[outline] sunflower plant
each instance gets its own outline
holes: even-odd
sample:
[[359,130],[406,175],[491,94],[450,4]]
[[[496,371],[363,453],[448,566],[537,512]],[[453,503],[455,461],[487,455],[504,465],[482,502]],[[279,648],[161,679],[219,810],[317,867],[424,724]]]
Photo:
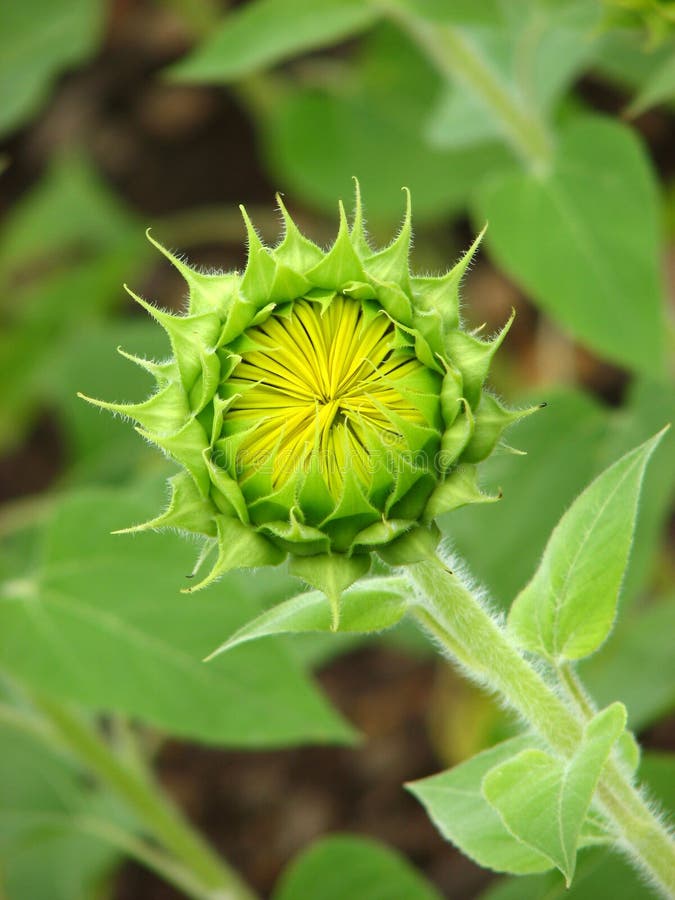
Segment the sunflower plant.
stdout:
[[[189,290],[186,314],[173,315],[131,294],[169,334],[173,356],[164,362],[128,357],[156,377],[157,391],[141,404],[89,401],[135,421],[138,432],[180,465],[165,512],[126,531],[172,527],[204,539],[196,570],[206,571],[188,591],[204,588],[232,569],[287,564],[310,589],[271,609],[233,635],[211,655],[272,633],[311,631],[380,632],[410,615],[434,639],[440,650],[520,717],[522,734],[449,771],[410,785],[444,835],[480,864],[497,871],[525,874],[558,868],[570,885],[579,848],[605,843],[624,852],[665,897],[674,894],[675,851],[666,827],[634,784],[639,751],[626,725],[626,709],[620,702],[596,711],[575,671],[575,663],[599,649],[610,632],[632,537],[641,480],[660,434],[626,455],[593,482],[571,507],[553,533],[536,574],[513,603],[507,623],[502,622],[440,541],[436,518],[467,504],[496,501],[479,488],[478,467],[501,443],[506,428],[539,408],[509,409],[485,387],[491,362],[511,323],[491,339],[463,328],[458,289],[481,239],[446,273],[436,277],[414,275],[408,266],[412,236],[410,196],[400,232],[387,248],[374,248],[367,237],[358,187],[351,224],[341,204],[337,238],[326,252],[300,232],[279,198],[285,233],[277,247],[265,247],[244,210],[249,257],[243,273],[203,274],[152,240],[184,277]],[[374,555],[394,572],[367,577]],[[457,807],[457,797],[472,796],[470,811]]]

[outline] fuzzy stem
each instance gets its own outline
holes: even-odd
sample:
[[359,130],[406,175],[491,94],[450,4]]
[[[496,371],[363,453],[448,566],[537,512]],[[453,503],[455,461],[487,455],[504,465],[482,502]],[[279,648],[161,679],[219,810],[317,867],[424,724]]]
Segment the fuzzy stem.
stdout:
[[573,668],[567,664],[562,664],[557,667],[557,673],[560,681],[570,698],[573,704],[579,711],[582,717],[587,721],[592,718],[596,710],[582,683]]
[[59,703],[43,697],[35,700],[36,705],[48,721],[64,746],[117,795],[121,797],[156,841],[181,863],[180,871],[187,871],[197,886],[190,895],[197,900],[255,900],[255,895],[239,876],[203,839],[190,825],[153,780],[150,774],[125,764],[87,723]]
[[551,137],[539,117],[530,113],[525,106],[503,86],[499,77],[490,67],[460,28],[448,24],[432,23],[416,15],[404,6],[390,0],[382,0],[379,7],[414,40],[443,77],[447,79],[457,79],[477,97],[501,125],[504,135],[515,150],[533,169],[544,172],[550,168],[553,152]]
[[[548,743],[552,750],[566,757],[573,755],[582,735],[583,723],[513,644],[502,625],[459,580],[439,557],[435,557],[409,566],[406,571],[417,591],[410,611],[436,639],[451,658],[455,659],[472,678],[496,693],[513,709]],[[597,801],[619,837],[619,845],[667,898],[675,896],[675,846],[666,829],[618,765],[611,759],[605,766],[597,790]]]

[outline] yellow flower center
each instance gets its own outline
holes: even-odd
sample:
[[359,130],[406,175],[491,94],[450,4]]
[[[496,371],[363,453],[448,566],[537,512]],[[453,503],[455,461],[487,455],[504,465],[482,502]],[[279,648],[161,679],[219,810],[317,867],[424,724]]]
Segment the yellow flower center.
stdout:
[[338,499],[349,466],[365,486],[369,483],[369,451],[374,435],[388,448],[401,449],[404,439],[396,425],[396,417],[419,424],[425,420],[416,406],[397,389],[397,382],[424,366],[408,351],[394,348],[395,330],[389,318],[348,297],[338,296],[323,311],[319,303],[306,300],[296,301],[289,316],[275,315],[245,333],[258,349],[245,350],[228,383],[237,394],[225,417],[226,430],[251,427],[239,446],[237,463],[247,475],[271,463],[273,487],[280,487],[298,472],[307,470],[316,450],[321,473],[331,494]]

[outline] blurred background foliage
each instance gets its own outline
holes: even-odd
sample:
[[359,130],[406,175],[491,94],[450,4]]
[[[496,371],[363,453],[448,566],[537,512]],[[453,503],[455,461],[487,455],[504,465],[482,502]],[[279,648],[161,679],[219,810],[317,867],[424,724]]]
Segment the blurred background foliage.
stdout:
[[[143,238],[143,228],[205,269],[240,267],[244,258],[244,231],[235,205],[244,202],[264,237],[274,242],[281,226],[272,197],[280,189],[304,230],[324,245],[335,235],[337,198],[349,200],[359,176],[372,233],[383,244],[395,233],[403,210],[402,185],[412,189],[418,271],[443,271],[488,221],[482,255],[465,282],[465,319],[494,332],[515,308],[518,315],[493,377],[493,387],[511,401],[546,400],[549,408],[521,424],[512,438],[525,457],[504,450],[485,465],[484,484],[504,491],[501,503],[453,513],[441,525],[475,577],[504,609],[532,573],[552,527],[580,489],[605,466],[674,418],[672,299],[675,281],[675,5],[664,0],[452,0],[248,0],[9,0],[0,6],[0,490],[0,896],[13,900],[183,897],[135,864],[118,865],[143,828],[118,801],[75,762],[45,747],[34,710],[43,697],[73,705],[114,739],[139,745],[175,797],[261,893],[285,900],[369,897],[372,884],[384,885],[386,898],[554,897],[563,889],[547,875],[487,887],[489,877],[443,844],[400,784],[466,757],[511,732],[512,723],[485,697],[433,661],[423,640],[404,625],[384,641],[310,637],[249,644],[205,667],[200,660],[256,611],[298,589],[295,580],[279,571],[233,576],[194,598],[178,594],[197,552],[174,535],[111,538],[109,531],[146,518],[161,503],[168,466],[128,426],[90,409],[74,392],[128,401],[143,398],[150,380],[114,350],[160,360],[167,351],[162,334],[127,300],[122,282],[166,308],[182,308],[181,280]],[[606,647],[582,667],[599,704],[622,698],[647,749],[643,773],[662,797],[675,781],[673,720],[675,604],[669,518],[675,485],[675,436],[665,439],[648,472],[619,624]],[[648,896],[620,861],[588,851],[570,898]],[[334,872],[352,872],[353,886],[330,887]],[[332,831],[358,831],[390,846],[357,837],[325,837]]]

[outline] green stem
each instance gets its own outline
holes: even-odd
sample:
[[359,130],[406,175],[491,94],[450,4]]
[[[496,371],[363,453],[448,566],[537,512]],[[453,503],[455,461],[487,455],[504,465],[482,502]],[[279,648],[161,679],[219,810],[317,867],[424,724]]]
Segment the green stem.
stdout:
[[[513,644],[503,627],[437,556],[407,567],[407,573],[417,590],[411,612],[472,678],[499,695],[544,739],[555,752],[567,757],[573,754],[582,736],[583,723]],[[597,791],[598,802],[619,837],[619,844],[634,862],[667,897],[675,896],[675,846],[663,824],[652,811],[617,763],[610,759],[603,771]]]
[[21,732],[39,740],[43,743],[52,743],[54,738],[53,732],[49,728],[45,721],[31,713],[25,711],[8,703],[0,702],[0,725],[8,727]]
[[85,721],[52,699],[39,698],[35,702],[61,741],[71,753],[115,793],[122,798],[155,840],[178,860],[199,887],[190,894],[197,900],[255,900],[255,895],[234,870],[227,865],[190,825],[153,780],[150,774],[129,766],[119,759],[103,739]]
[[168,883],[182,891],[185,896],[201,900],[214,900],[213,892],[204,888],[195,878],[191,872],[163,851],[158,849],[147,841],[106,820],[93,816],[63,813],[37,813],[31,817],[31,823],[61,830],[75,830],[86,836],[95,837],[129,857],[134,859],[156,873]]
[[450,25],[430,22],[394,2],[384,1],[381,5],[385,13],[414,40],[443,77],[447,79],[457,79],[479,99],[501,125],[504,135],[519,155],[536,171],[546,171],[550,166],[553,154],[553,145],[548,131],[539,117],[533,114],[504,87],[497,73],[492,70],[466,35],[461,29]]
[[584,687],[573,668],[567,664],[560,664],[557,668],[558,677],[569,697],[572,703],[577,709],[585,721],[590,720],[595,714],[596,710],[591,700]]

